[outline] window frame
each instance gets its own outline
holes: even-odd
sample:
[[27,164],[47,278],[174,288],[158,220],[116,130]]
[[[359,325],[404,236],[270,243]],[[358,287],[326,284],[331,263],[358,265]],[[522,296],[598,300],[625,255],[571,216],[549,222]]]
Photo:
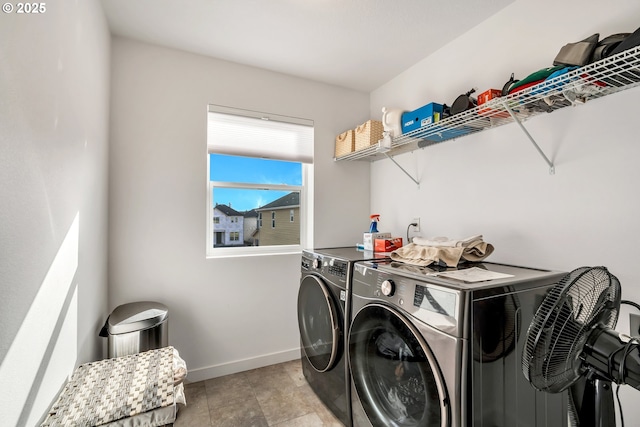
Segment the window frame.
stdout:
[[[237,183],[217,181],[208,181],[207,190],[207,219],[206,252],[207,258],[217,258],[285,254],[294,254],[301,253],[303,248],[313,246],[311,232],[312,219],[311,214],[309,188],[309,177],[312,173],[312,165],[302,163],[302,185],[298,186],[288,185],[264,184]],[[306,218],[305,222],[300,220],[300,243],[295,245],[251,246],[225,247],[213,247],[215,239],[213,232],[213,193],[214,187],[223,188],[280,190],[289,192],[297,190],[300,194],[300,218]],[[258,221],[259,227],[263,226],[262,212],[259,212]],[[209,153],[207,153],[207,172],[209,169]]]
[[[311,149],[311,154],[303,160],[297,160],[273,158],[275,160],[293,161],[300,164],[302,169],[302,185],[294,185],[210,181],[210,155],[218,152],[209,148],[209,141],[207,135],[206,168],[207,195],[206,200],[207,211],[206,218],[206,232],[205,241],[207,258],[219,258],[270,255],[295,254],[301,253],[303,248],[313,247],[313,235],[312,231],[313,217],[313,193],[314,189],[313,172],[313,145]],[[295,191],[299,192],[300,240],[298,245],[253,246],[223,247],[214,248],[215,238],[213,231],[213,193],[214,187],[223,188],[252,189],[277,190],[290,192]],[[272,120],[309,127],[315,132],[313,120],[271,114],[209,104],[207,108],[207,126],[209,126],[209,112],[237,115],[245,117]],[[259,211],[257,223],[260,228],[264,225],[263,213]],[[259,157],[257,156],[248,156],[244,157]],[[313,137],[310,143],[313,144]]]

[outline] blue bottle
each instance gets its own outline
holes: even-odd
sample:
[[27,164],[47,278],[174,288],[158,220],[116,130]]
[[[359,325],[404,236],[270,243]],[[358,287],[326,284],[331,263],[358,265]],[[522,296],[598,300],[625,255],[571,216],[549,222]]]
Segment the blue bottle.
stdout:
[[379,220],[380,215],[378,214],[374,214],[370,215],[370,217],[371,221],[369,233],[377,233],[378,231],[377,227],[377,223]]

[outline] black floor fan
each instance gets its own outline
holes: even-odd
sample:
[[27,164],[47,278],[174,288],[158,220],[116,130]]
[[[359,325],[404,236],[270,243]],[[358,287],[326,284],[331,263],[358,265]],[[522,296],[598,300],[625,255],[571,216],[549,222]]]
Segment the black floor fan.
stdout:
[[582,267],[571,272],[553,287],[538,309],[528,330],[526,345],[523,353],[522,366],[524,375],[535,388],[541,391],[559,393],[569,389],[569,414],[572,425],[583,427],[616,427],[612,383],[631,385],[640,391],[640,356],[638,339],[617,333],[614,329],[617,322],[621,298],[620,282],[604,267]]

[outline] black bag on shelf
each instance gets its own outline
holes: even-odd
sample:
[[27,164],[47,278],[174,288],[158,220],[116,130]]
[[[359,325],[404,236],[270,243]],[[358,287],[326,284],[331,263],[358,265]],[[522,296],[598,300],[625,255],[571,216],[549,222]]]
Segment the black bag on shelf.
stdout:
[[626,50],[640,45],[640,27],[631,34],[623,40],[613,49],[609,55],[614,55],[618,53],[622,52]]
[[608,36],[599,41],[593,53],[592,57],[591,62],[595,62],[603,59],[613,54],[614,49],[618,48],[618,45],[631,35],[630,33],[620,33]]
[[[628,84],[640,82],[640,69],[636,67],[637,68],[629,68],[626,70],[601,80],[607,84],[614,87],[620,87]],[[622,40],[615,48],[610,51],[609,56],[613,56],[640,45],[640,27],[631,34]],[[626,60],[622,60],[610,65],[612,67],[624,67]]]

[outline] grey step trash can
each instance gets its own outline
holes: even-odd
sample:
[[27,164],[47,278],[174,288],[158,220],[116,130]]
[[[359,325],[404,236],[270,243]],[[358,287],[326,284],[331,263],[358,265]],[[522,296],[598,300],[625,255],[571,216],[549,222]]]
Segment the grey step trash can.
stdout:
[[108,338],[108,358],[124,356],[168,346],[168,308],[161,303],[148,301],[140,301],[121,305],[115,308],[108,318],[99,335]]

